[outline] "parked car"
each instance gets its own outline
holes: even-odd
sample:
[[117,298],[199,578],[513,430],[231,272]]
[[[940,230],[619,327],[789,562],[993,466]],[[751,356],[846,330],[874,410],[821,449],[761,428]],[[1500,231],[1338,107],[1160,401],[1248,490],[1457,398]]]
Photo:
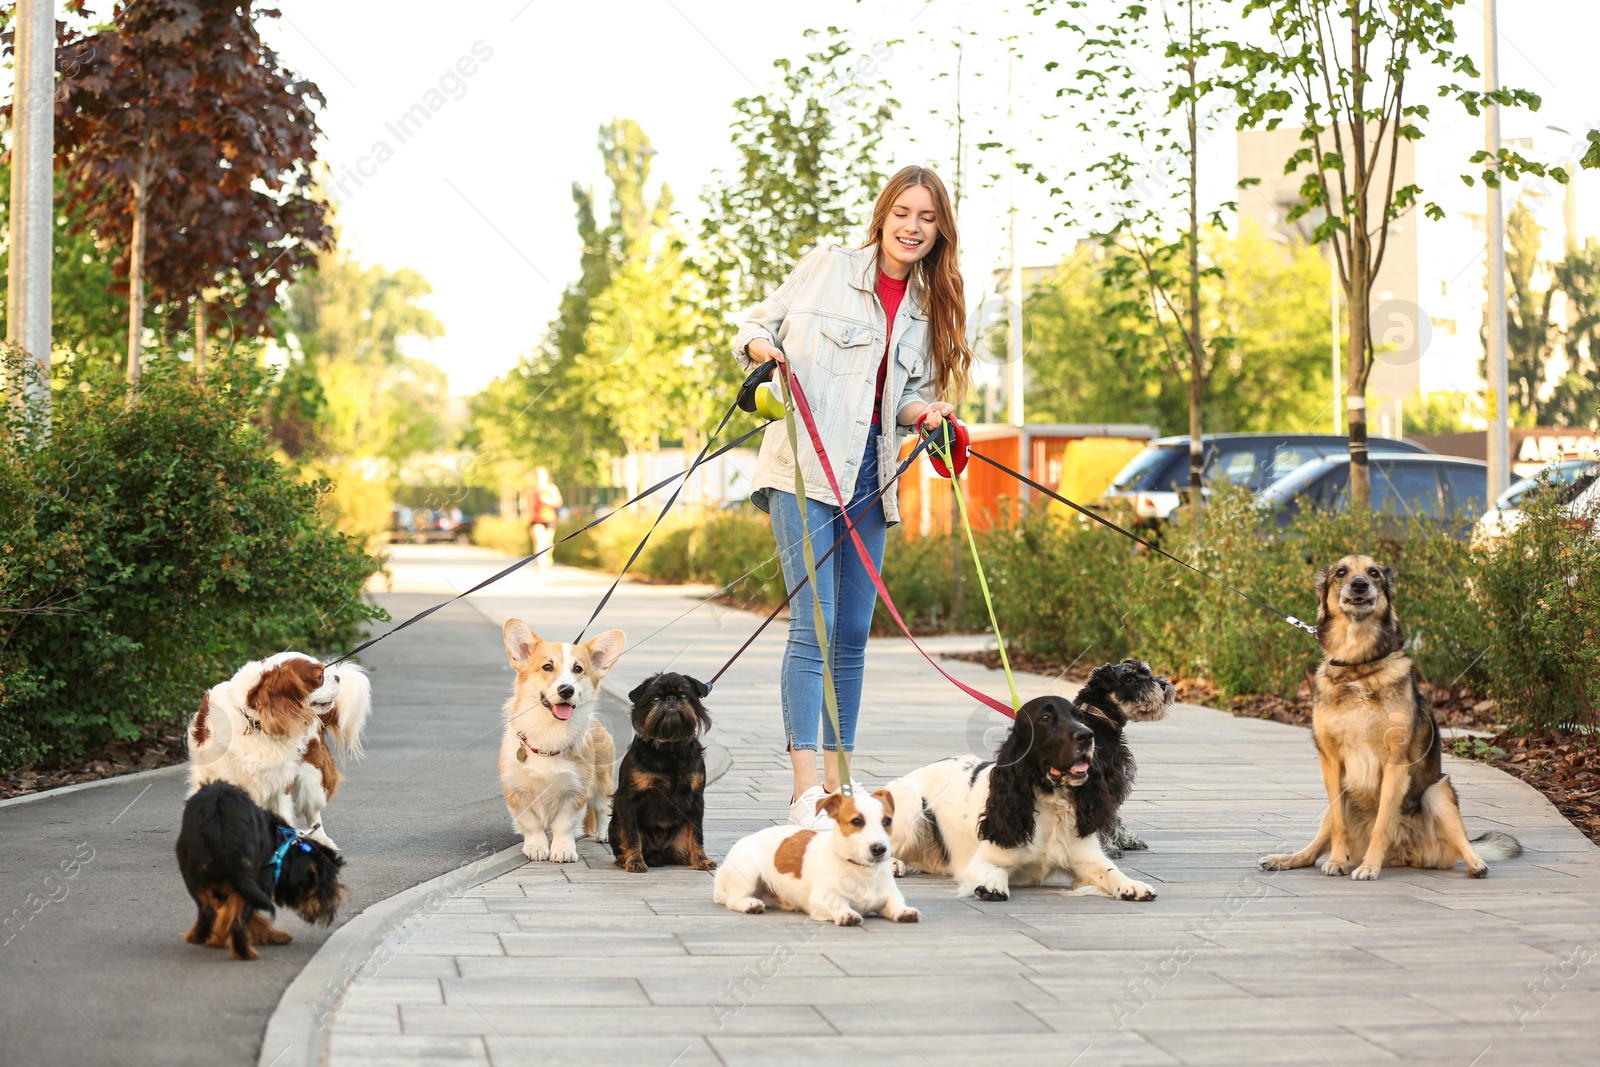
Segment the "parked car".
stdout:
[[1560,502],[1570,503],[1597,481],[1600,471],[1600,461],[1575,459],[1558,461],[1547,466],[1532,476],[1516,481],[1496,499],[1494,507],[1485,512],[1476,525],[1473,535],[1474,544],[1486,544],[1508,535],[1525,520],[1522,504],[1535,492],[1551,492]]
[[470,544],[474,521],[456,509],[439,509],[417,508],[397,504],[392,506],[392,516],[389,537],[390,542],[428,543],[433,542],[451,542],[459,544]]
[[[1472,516],[1480,514],[1487,499],[1487,464],[1478,460],[1434,454],[1374,452],[1369,455],[1373,513],[1398,518],[1418,517],[1452,521],[1451,534],[1460,540],[1466,540],[1474,527]],[[1304,508],[1342,512],[1347,504],[1350,460],[1347,454],[1316,459],[1287,474],[1257,495],[1255,506],[1273,514],[1278,527],[1290,526]]]
[[[1205,461],[1202,484],[1207,487],[1220,481],[1258,492],[1309,461],[1348,452],[1348,438],[1344,435],[1273,433],[1219,433],[1204,435]],[[1119,472],[1099,502],[1131,501],[1139,520],[1162,521],[1171,518],[1189,484],[1189,437],[1185,435],[1155,439]],[[1429,449],[1414,442],[1384,438],[1371,438],[1368,445],[1375,451],[1431,454]]]

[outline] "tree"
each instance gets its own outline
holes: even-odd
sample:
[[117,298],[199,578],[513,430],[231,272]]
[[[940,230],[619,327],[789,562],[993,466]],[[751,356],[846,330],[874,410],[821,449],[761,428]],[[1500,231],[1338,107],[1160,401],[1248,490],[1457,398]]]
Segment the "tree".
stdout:
[[[860,233],[883,181],[883,139],[898,107],[872,58],[853,50],[841,29],[830,26],[826,31],[806,30],[806,40],[820,40],[821,49],[806,53],[803,64],[784,58],[773,63],[781,74],[778,83],[762,93],[736,100],[730,138],[739,163],[730,173],[720,173],[703,194],[705,212],[696,264],[705,282],[714,323],[722,324],[775,290],[803,254],[828,241],[851,242]],[[892,48],[898,41],[885,41],[879,47]]]
[[273,433],[283,451],[310,476],[330,476],[337,485],[329,503],[346,532],[374,535],[385,526],[403,462],[412,456],[445,445],[449,398],[446,375],[434,363],[404,353],[407,341],[442,337],[444,325],[420,303],[433,289],[418,271],[363,264],[346,249],[338,247],[322,255],[314,269],[301,272],[288,292],[277,327],[292,355],[276,385],[269,413]]
[[[1520,198],[1506,219],[1508,295],[1507,305],[1507,347],[1510,414],[1513,424],[1532,426],[1540,424],[1540,392],[1556,339],[1556,330],[1550,318],[1555,286],[1549,285],[1541,291],[1535,287],[1535,276],[1539,272],[1542,228]],[[1480,334],[1487,352],[1487,308],[1485,325]],[[1480,373],[1487,375],[1486,358],[1480,360]]]
[[[1081,169],[1107,195],[1104,203],[1085,211],[1074,196],[1057,216],[1070,224],[1090,227],[1109,253],[1103,265],[1107,286],[1122,297],[1111,309],[1114,320],[1125,325],[1108,338],[1122,360],[1135,367],[1147,356],[1152,343],[1187,391],[1191,499],[1196,508],[1203,504],[1203,408],[1211,369],[1229,346],[1228,338],[1213,329],[1208,337],[1202,318],[1202,279],[1219,276],[1216,263],[1202,264],[1203,226],[1220,226],[1222,213],[1235,205],[1224,204],[1202,213],[1198,192],[1199,147],[1215,123],[1215,108],[1207,101],[1220,88],[1209,68],[1213,47],[1200,10],[1205,0],[1182,0],[1177,16],[1163,3],[1153,26],[1154,12],[1142,5],[1127,5],[1109,22],[1084,27],[1064,18],[1057,24],[1080,37],[1082,61],[1058,95],[1090,105],[1096,118],[1079,122],[1080,131],[1112,140],[1109,147]],[[1150,83],[1135,63],[1152,38],[1163,45],[1164,66],[1158,83]],[[1068,10],[1083,6],[1076,0],[1066,0]]]
[[[1370,0],[1244,0],[1243,16],[1257,15],[1269,44],[1245,37],[1222,44],[1240,112],[1239,126],[1276,128],[1287,115],[1299,114],[1301,147],[1286,161],[1286,175],[1310,165],[1287,221],[1320,216],[1311,239],[1332,244],[1348,310],[1347,405],[1351,459],[1350,488],[1354,507],[1369,509],[1371,496],[1365,393],[1374,353],[1370,316],[1372,290],[1385,255],[1392,222],[1420,206],[1428,218],[1443,218],[1443,208],[1423,200],[1421,186],[1395,184],[1401,144],[1422,139],[1430,108],[1407,94],[1420,61],[1470,79],[1479,77],[1470,57],[1457,47],[1454,0],[1410,0],[1383,4]],[[1439,90],[1476,116],[1487,102],[1538,110],[1540,98],[1527,90],[1503,87],[1490,93],[1449,83]],[[1495,159],[1480,149],[1469,162],[1483,165],[1482,180],[1492,187],[1526,172],[1544,176],[1548,169],[1510,148],[1502,148]],[[1567,175],[1559,168],[1548,168],[1549,175],[1564,183]]]
[[1554,425],[1600,429],[1600,241],[1590,237],[1581,248],[1571,250],[1555,268],[1555,287],[1567,296],[1568,324],[1561,334],[1568,366],[1545,407]]
[[[1224,353],[1206,366],[1208,417],[1214,424],[1238,431],[1313,430],[1329,386],[1325,339],[1329,329],[1325,261],[1305,245],[1285,248],[1248,223],[1234,237],[1209,232],[1202,247],[1206,262],[1216,264],[1219,272],[1201,280],[1201,318],[1231,341]],[[1174,376],[1154,318],[1126,310],[1144,290],[1138,278],[1104,269],[1108,258],[1122,253],[1091,242],[1062,270],[1054,282],[1027,297],[1024,308],[1033,330],[1028,408],[1040,420],[1070,422],[1140,421],[1161,428],[1187,425],[1191,399],[1186,380]]]
[[[103,246],[117,249],[113,270],[129,284],[128,378],[138,381],[145,317],[145,282],[173,320],[196,298],[199,330],[204,332],[204,293],[220,288],[229,300],[228,327],[236,339],[269,330],[279,289],[296,269],[310,264],[333,237],[311,177],[318,131],[314,112],[325,102],[316,86],[285,69],[259,36],[250,2],[223,4],[198,0],[118,0],[109,24],[67,28],[58,48],[57,150],[67,174],[67,196],[72,232],[92,231]],[[83,14],[85,0],[73,0],[72,10]],[[264,9],[261,17],[278,17],[275,9]]]

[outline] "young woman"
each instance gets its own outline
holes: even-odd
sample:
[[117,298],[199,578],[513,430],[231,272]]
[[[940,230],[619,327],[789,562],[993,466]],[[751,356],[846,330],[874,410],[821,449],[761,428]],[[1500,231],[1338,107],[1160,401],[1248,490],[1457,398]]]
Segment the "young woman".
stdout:
[[[894,174],[876,201],[866,245],[853,250],[829,246],[806,255],[779,289],[749,313],[734,343],[736,357],[746,370],[772,359],[788,364],[810,403],[821,439],[846,500],[835,499],[806,433],[801,432],[799,462],[808,501],[806,520],[818,558],[845,533],[844,506],[876,563],[881,565],[887,527],[899,520],[895,488],[871,500],[897,467],[900,440],[920,419],[932,429],[955,408],[941,396],[957,400],[966,387],[972,357],[965,335],[965,301],[959,268],[956,223],[945,187],[933,170],[912,165]],[[812,827],[828,825],[816,812],[817,800],[841,787],[836,759],[824,759],[821,779],[817,768],[818,728],[826,728],[823,750],[853,752],[866,644],[877,593],[852,542],[846,540],[790,605],[791,618],[781,677],[782,713],[795,784],[789,821]],[[781,422],[765,432],[753,481],[752,502],[770,514],[786,580],[791,589],[804,577],[803,532],[795,493],[795,456]],[[813,596],[820,602],[827,629],[842,737],[825,721],[822,661],[814,626]]]

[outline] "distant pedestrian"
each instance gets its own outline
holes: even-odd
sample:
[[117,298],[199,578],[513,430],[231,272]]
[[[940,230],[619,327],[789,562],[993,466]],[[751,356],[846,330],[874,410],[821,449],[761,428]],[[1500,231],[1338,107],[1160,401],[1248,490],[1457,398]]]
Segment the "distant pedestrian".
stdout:
[[[800,467],[808,500],[807,525],[819,556],[846,532],[840,505],[844,503],[875,563],[881,564],[887,527],[900,520],[893,490],[868,507],[867,500],[893,475],[901,439],[923,415],[929,428],[936,428],[966,389],[972,357],[965,333],[965,305],[956,222],[945,186],[932,169],[912,166],[895,173],[877,199],[866,244],[856,249],[825,247],[803,257],[779,289],[748,313],[733,345],[740,365],[747,370],[770,359],[788,363],[810,402],[822,442],[848,501],[835,499],[806,434],[800,434]],[[825,758],[820,782],[816,763],[820,722],[826,751],[853,751],[861,694],[865,647],[876,600],[876,590],[853,546],[847,541],[819,569],[815,590],[809,586],[794,599],[781,678],[782,713],[794,784],[789,821],[811,827],[830,825],[817,811],[818,801],[841,788],[836,760]],[[796,458],[782,423],[766,430],[753,480],[752,503],[770,513],[789,589],[805,577],[802,527],[794,490]],[[830,647],[842,738],[825,718],[822,661],[814,626],[813,594],[822,605]]]
[[564,502],[561,492],[551,479],[547,467],[536,467],[534,483],[527,492],[525,511],[528,519],[531,543],[535,552],[542,552],[537,565],[542,570],[548,570],[553,564],[552,552],[548,551],[553,545],[556,525]]

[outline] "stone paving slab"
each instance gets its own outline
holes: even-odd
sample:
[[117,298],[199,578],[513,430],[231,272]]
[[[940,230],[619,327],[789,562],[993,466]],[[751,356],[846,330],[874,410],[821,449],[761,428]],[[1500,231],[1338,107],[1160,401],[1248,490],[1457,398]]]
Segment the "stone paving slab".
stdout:
[[[1123,860],[1129,873],[1158,885],[1159,899],[1145,905],[1074,895],[1059,886],[1022,890],[1000,905],[955,899],[948,881],[917,875],[902,887],[925,921],[838,929],[785,913],[739,916],[711,904],[711,876],[677,869],[634,876],[617,870],[600,844],[584,841],[576,865],[529,864],[457,896],[394,939],[392,958],[348,990],[328,1025],[327,1062],[340,1067],[371,1063],[766,1065],[870,1060],[874,1066],[1027,1062],[1061,1064],[1594,1063],[1600,1014],[1600,853],[1531,788],[1484,765],[1447,759],[1471,832],[1508,827],[1528,851],[1479,882],[1457,872],[1389,870],[1374,884],[1327,878],[1314,870],[1266,874],[1255,867],[1261,854],[1301,846],[1313,832],[1325,801],[1308,731],[1183,705],[1166,721],[1129,727],[1141,774],[1125,816],[1152,846]],[[1004,724],[945,683],[904,641],[879,640],[870,649],[856,777],[876,784],[938,757],[992,747]],[[788,773],[776,708],[781,632],[761,638],[719,683],[710,704],[727,769],[708,787],[707,848],[717,858],[741,835],[786,817]],[[692,605],[682,590],[624,585],[599,624],[622,626],[635,642],[608,680],[617,691],[666,666],[708,678],[754,626],[755,616],[707,606],[660,630]],[[560,570],[553,577],[523,576],[472,599],[491,645],[504,618],[516,614],[544,635],[566,637],[585,619],[603,582]],[[508,669],[450,698],[491,725],[512,681]],[[952,673],[998,694],[1003,678],[976,665],[950,662]],[[1045,677],[1019,676],[1023,698],[1073,687]],[[488,564],[464,564],[441,579],[459,589],[488,571]],[[414,590],[442,577],[396,572]]]

